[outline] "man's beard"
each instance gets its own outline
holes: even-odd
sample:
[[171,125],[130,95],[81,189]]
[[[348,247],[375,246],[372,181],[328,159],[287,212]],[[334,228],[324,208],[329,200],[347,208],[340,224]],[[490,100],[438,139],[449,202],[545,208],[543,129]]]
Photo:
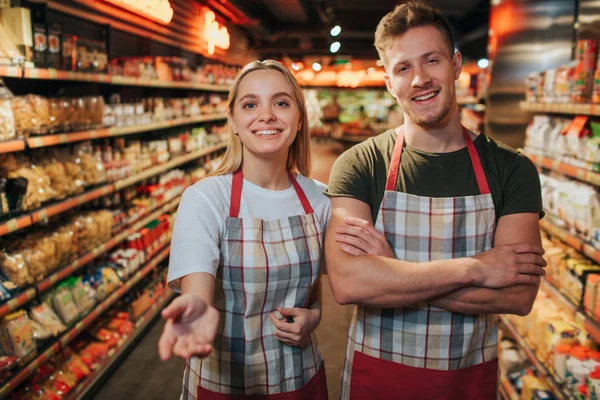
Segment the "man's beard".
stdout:
[[412,108],[412,99],[408,101],[411,102],[410,106],[403,107],[405,112],[410,120],[418,126],[427,127],[435,126],[442,122],[448,115],[452,107],[452,95],[445,99],[436,113],[432,115],[420,116],[416,115]]

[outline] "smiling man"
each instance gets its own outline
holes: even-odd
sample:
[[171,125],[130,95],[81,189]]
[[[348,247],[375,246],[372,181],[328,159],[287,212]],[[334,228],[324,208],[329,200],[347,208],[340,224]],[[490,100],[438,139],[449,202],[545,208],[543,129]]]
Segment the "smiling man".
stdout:
[[382,19],[375,34],[375,45],[385,66],[387,87],[404,111],[404,125],[361,143],[344,153],[334,164],[327,193],[332,199],[332,215],[327,233],[325,250],[328,274],[335,298],[341,304],[358,304],[350,329],[342,386],[342,399],[495,399],[497,390],[497,313],[525,314],[530,313],[545,267],[538,220],[543,215],[539,177],[535,166],[523,155],[483,135],[476,135],[462,127],[454,85],[461,72],[462,55],[455,51],[453,35],[447,20],[440,12],[420,2],[409,2],[397,7]]

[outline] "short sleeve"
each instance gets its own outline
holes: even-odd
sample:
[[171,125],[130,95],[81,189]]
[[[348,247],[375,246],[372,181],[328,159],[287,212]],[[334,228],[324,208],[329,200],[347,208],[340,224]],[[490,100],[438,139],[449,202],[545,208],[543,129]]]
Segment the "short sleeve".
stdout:
[[542,202],[540,178],[536,166],[524,155],[519,153],[505,176],[503,187],[503,203],[500,212],[499,218],[506,215],[521,213],[538,213],[542,219],[544,215]]
[[205,193],[193,187],[189,187],[183,194],[177,212],[172,236],[168,277],[169,286],[176,291],[180,291],[180,278],[193,273],[202,272],[216,275],[220,259],[220,239],[225,228],[224,216],[220,215]]
[[335,162],[331,170],[329,180],[328,187],[324,194],[330,197],[348,197],[356,199],[370,205],[372,197],[371,178],[373,174],[367,172],[368,164],[362,155],[358,151],[356,146],[343,153]]

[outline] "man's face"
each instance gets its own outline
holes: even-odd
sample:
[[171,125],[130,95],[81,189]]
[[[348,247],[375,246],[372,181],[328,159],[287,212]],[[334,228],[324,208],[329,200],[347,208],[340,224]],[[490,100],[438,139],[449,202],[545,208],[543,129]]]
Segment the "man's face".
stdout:
[[457,110],[455,91],[455,81],[461,73],[462,56],[458,53],[451,55],[444,37],[440,31],[432,26],[424,26],[411,29],[394,39],[392,44],[384,53],[386,75],[385,79],[388,89],[396,99],[406,114],[415,124],[425,127],[435,126],[446,120],[453,110]]

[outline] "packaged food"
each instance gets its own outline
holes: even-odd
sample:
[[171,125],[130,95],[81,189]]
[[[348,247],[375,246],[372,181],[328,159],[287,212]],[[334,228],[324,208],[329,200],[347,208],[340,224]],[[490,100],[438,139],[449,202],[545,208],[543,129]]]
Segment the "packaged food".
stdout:
[[20,310],[4,317],[0,324],[0,344],[5,354],[19,358],[24,358],[36,350],[34,339],[32,324],[24,310]]
[[93,56],[90,47],[90,43],[87,39],[77,38],[76,43],[76,69],[79,71],[87,72],[92,70],[92,66]]
[[53,294],[52,297],[52,304],[57,313],[61,319],[65,324],[69,325],[76,320],[79,315],[79,312],[75,303],[71,292],[67,286],[63,283],[61,283]]
[[0,141],[4,141],[11,140],[16,138],[15,123],[12,107],[12,102],[13,96],[9,89],[5,86],[4,82],[0,78]]
[[47,58],[48,44],[47,33],[44,25],[40,23],[33,24],[34,45],[34,49],[33,60],[37,68],[47,68]]
[[7,356],[3,355],[5,356],[0,356],[0,382],[4,382],[11,376],[12,372],[17,366],[17,358],[11,356]]
[[41,324],[35,321],[31,320],[30,321],[30,322],[32,326],[34,339],[37,341],[43,341],[53,336],[51,331]]
[[59,318],[49,305],[46,303],[42,303],[38,305],[31,308],[30,313],[31,318],[45,327],[50,331],[53,336],[57,336],[66,330],[65,325],[61,322]]
[[32,119],[33,113],[33,109],[31,104],[27,100],[26,96],[15,96],[12,100],[11,105],[14,118],[15,131],[17,136],[26,136],[30,134],[32,130],[33,126]]
[[32,235],[28,235],[21,245],[22,249],[29,273],[34,280],[38,280],[46,276],[57,268],[56,246],[49,235],[47,236],[42,233],[37,233]]
[[76,377],[79,382],[91,374],[90,370],[77,354],[72,354],[69,358],[65,364],[65,369],[70,372]]
[[0,254],[2,272],[16,285],[19,287],[24,287],[34,282],[30,274],[23,254],[18,251],[11,253],[5,251]]
[[84,314],[88,312],[96,303],[97,298],[94,290],[89,286],[83,283],[82,277],[71,277],[64,282],[70,289],[78,311],[80,314]]
[[55,199],[60,200],[72,195],[74,190],[72,182],[69,180],[64,163],[61,162],[54,159],[45,158],[40,164],[41,167],[50,180],[50,184],[55,193]]

